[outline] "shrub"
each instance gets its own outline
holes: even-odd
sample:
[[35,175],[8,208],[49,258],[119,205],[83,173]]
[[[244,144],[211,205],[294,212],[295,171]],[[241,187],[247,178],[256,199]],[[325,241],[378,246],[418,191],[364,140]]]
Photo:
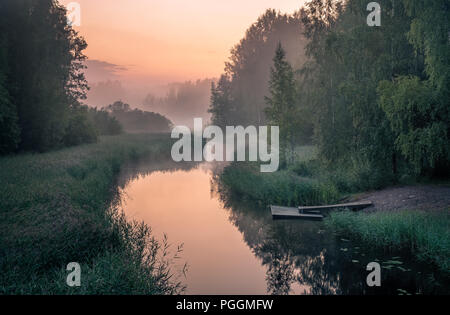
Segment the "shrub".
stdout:
[[88,111],[87,107],[83,106],[78,106],[71,109],[70,114],[69,120],[63,140],[65,146],[71,146],[78,145],[84,143],[92,143],[97,141],[97,132],[93,124],[90,120],[88,115]]

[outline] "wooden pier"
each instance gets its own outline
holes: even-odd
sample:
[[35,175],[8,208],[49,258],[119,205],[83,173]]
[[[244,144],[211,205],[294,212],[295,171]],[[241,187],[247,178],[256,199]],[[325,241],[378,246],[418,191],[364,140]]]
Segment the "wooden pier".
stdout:
[[317,220],[321,220],[325,217],[321,213],[322,210],[345,209],[349,209],[355,211],[363,209],[372,206],[372,201],[364,201],[362,202],[357,202],[341,204],[330,205],[322,206],[313,206],[293,208],[292,207],[270,206],[273,220],[282,219],[294,219]]
[[284,207],[276,206],[270,206],[273,220],[280,219],[296,219],[317,220],[321,220],[324,218],[321,214],[316,212],[314,213],[300,213],[299,209],[297,208]]
[[327,210],[338,209],[349,209],[355,211],[363,209],[369,207],[373,205],[371,201],[364,201],[360,202],[356,202],[350,203],[340,204],[321,206],[298,207],[298,210],[302,213],[307,213],[313,211]]

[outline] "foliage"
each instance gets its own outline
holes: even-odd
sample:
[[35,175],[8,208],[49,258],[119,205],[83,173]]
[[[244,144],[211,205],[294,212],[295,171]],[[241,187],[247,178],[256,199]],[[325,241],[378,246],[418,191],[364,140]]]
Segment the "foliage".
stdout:
[[403,0],[407,13],[412,19],[408,36],[410,43],[414,46],[416,54],[424,57],[426,78],[410,75],[400,77],[392,82],[384,81],[380,83],[379,92],[381,100],[381,105],[387,114],[393,131],[396,137],[396,143],[399,150],[412,165],[418,174],[430,171],[435,174],[449,174],[450,156],[450,52],[448,48],[449,42],[450,5],[448,1],[442,0],[430,2]]
[[118,101],[104,108],[104,109],[114,117],[123,127],[125,131],[132,133],[140,133],[144,132],[157,133],[169,133],[172,127],[172,122],[162,115],[156,113],[143,111],[138,109],[131,109],[130,105],[119,101]]
[[384,81],[380,83],[379,91],[381,98],[380,102],[382,107],[386,113],[396,136],[396,145],[405,158],[411,163],[418,174],[427,169],[439,169],[438,166],[444,166],[450,159],[449,131],[448,108],[439,108],[433,96],[433,91],[428,82],[423,82],[417,77],[404,76],[399,78],[393,82]]
[[18,148],[22,150],[45,151],[63,146],[69,146],[96,141],[98,134],[117,134],[121,132],[120,124],[105,112],[99,113],[95,110],[90,110],[81,103],[85,100],[88,88],[84,73],[86,57],[83,53],[88,44],[67,24],[66,9],[56,1],[50,0],[41,1],[23,0],[15,1],[7,0],[0,3],[0,27],[1,31],[0,44],[0,135],[1,141],[0,154],[13,152]]
[[99,135],[117,135],[122,133],[123,129],[121,125],[118,120],[105,110],[103,109],[99,110],[96,108],[89,108],[88,114],[89,118],[95,127]]
[[64,138],[63,139],[63,143],[67,146],[72,146],[79,145],[85,143],[92,143],[97,141],[97,132],[92,123],[89,119],[88,112],[88,108],[84,106],[78,106],[70,109],[69,119]]
[[4,88],[3,83],[3,76],[0,71],[0,155],[3,154],[13,152],[15,151],[18,145],[20,137],[20,130],[18,124],[18,120],[16,107],[11,102],[8,91]]
[[[448,174],[450,155],[449,56],[448,42],[449,24],[449,1],[441,0],[430,3],[426,1],[405,1],[382,0],[382,27],[367,26],[367,2],[360,0],[339,1],[323,0],[312,0],[293,15],[282,15],[268,9],[248,30],[246,35],[234,49],[225,73],[217,84],[213,85],[210,110],[215,124],[259,124],[265,122],[277,124],[282,128],[282,150],[293,145],[288,142],[305,143],[313,128],[313,139],[319,150],[320,160],[328,170],[364,174],[371,178],[382,174],[386,180],[375,180],[373,185],[377,187],[393,183],[414,168],[416,174]],[[284,48],[294,41],[301,41],[296,53],[289,49],[284,57],[280,49],[275,52],[274,69],[270,72],[269,50],[272,55],[279,42]],[[280,29],[290,30],[296,28],[297,35],[280,36]],[[270,108],[266,112],[260,107],[262,91]],[[265,78],[267,83],[262,84],[258,78]]]
[[[182,288],[171,271],[169,264],[171,252],[164,255],[167,241],[158,241],[153,238],[148,227],[138,223],[127,222],[116,209],[108,210],[115,193],[111,186],[123,163],[142,156],[165,159],[170,151],[171,140],[166,136],[122,135],[111,137],[101,137],[99,143],[79,146],[43,154],[22,154],[0,158],[0,208],[2,212],[0,219],[0,293],[7,294],[159,294],[179,293]],[[64,267],[71,261],[80,262],[83,273],[82,280],[85,285],[79,288],[69,288],[66,284],[67,272]]]
[[292,163],[294,155],[294,150],[296,134],[299,130],[299,115],[296,104],[296,83],[294,77],[294,72],[291,66],[287,61],[285,52],[282,47],[281,43],[279,43],[273,60],[274,64],[272,69],[269,83],[270,97],[266,97],[266,102],[268,106],[265,111],[269,123],[280,128],[282,160],[288,163]]
[[253,163],[245,164],[240,163],[227,167],[220,176],[220,180],[229,191],[241,199],[253,201],[265,206],[272,204],[280,204],[288,206],[311,205],[324,204],[337,201],[339,197],[339,193],[334,185],[311,178],[300,177],[286,170],[273,173],[260,173],[258,165]]
[[[368,27],[365,21],[367,14],[364,4],[359,1],[348,1],[345,7],[326,10],[330,13],[326,18],[318,17],[316,13],[327,1],[312,1],[302,13],[310,41],[307,48],[313,62],[303,69],[305,83],[302,87],[301,92],[307,101],[305,105],[314,111],[315,135],[322,159],[330,164],[348,168],[352,160],[370,164],[372,169],[385,172],[389,170],[396,172],[396,158],[390,129],[384,113],[377,103],[376,89],[380,80],[389,78],[412,68],[415,63],[414,56],[405,35],[409,19],[399,12],[394,17],[387,14],[383,16],[384,30]],[[380,5],[384,8],[391,7],[390,1]],[[398,12],[401,7],[397,4]],[[383,12],[390,12],[386,8]]]
[[[6,51],[6,62],[8,69],[7,73],[6,86],[11,102],[17,109],[19,127],[21,131],[20,148],[42,151],[62,145],[67,132],[73,130],[68,124],[74,121],[70,119],[71,107],[78,105],[79,101],[83,99],[87,90],[87,84],[83,74],[85,57],[83,51],[87,46],[86,42],[67,24],[66,11],[57,1],[49,0],[38,1],[28,0],[5,0],[0,5],[0,28],[3,39],[0,50]],[[14,137],[15,133],[10,134]]]
[[287,51],[287,60],[297,68],[304,60],[304,44],[302,33],[302,24],[298,17],[279,13],[274,10],[267,10],[246,32],[245,37],[232,49],[230,58],[225,67],[225,72],[217,85],[213,87],[213,95],[210,109],[213,124],[219,125],[225,122],[231,125],[262,125],[267,121],[264,112],[265,105],[264,97],[269,95],[270,68],[275,50],[280,42]]
[[216,85],[213,81],[211,87],[211,97],[210,106],[208,110],[209,113],[212,114],[212,120],[214,125],[224,127],[233,125],[232,121],[232,117],[234,117],[237,110],[234,106],[235,103],[233,99],[232,90],[232,86],[230,80],[223,74]]

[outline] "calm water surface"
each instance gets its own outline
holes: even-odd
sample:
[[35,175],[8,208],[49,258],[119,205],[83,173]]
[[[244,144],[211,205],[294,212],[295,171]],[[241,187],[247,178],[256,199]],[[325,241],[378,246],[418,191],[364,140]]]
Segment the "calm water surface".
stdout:
[[[326,231],[323,223],[303,221],[273,221],[267,208],[246,203],[241,200],[234,200],[223,193],[217,178],[222,166],[207,164],[175,164],[171,162],[159,163],[152,162],[129,165],[123,169],[119,185],[122,198],[122,205],[127,218],[147,222],[157,239],[167,235],[171,244],[185,244],[181,259],[189,265],[184,280],[189,294],[398,294],[442,293],[443,288],[438,277],[402,257],[371,252],[353,245],[348,241]],[[372,261],[378,261],[382,266],[382,288],[367,288],[365,266]]]

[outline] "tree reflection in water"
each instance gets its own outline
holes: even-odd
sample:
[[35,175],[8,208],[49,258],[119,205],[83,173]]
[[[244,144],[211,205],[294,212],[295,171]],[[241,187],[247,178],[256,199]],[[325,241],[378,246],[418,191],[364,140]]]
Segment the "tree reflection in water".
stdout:
[[335,236],[324,231],[320,223],[305,221],[273,221],[269,210],[263,207],[255,207],[253,203],[240,200],[237,196],[233,196],[221,185],[219,175],[214,175],[212,182],[212,190],[215,196],[223,202],[224,206],[229,212],[229,219],[239,230],[243,235],[245,241],[267,269],[266,280],[268,293],[277,295],[284,294],[338,294],[343,293],[340,288],[340,276],[335,263],[337,259],[335,253],[337,253]]
[[[216,200],[217,208],[212,210],[227,211],[228,219],[242,235],[245,244],[263,267],[262,274],[266,273],[265,284],[267,293],[279,295],[292,294],[306,294],[323,295],[346,294],[358,295],[363,294],[398,294],[398,288],[413,293],[442,293],[442,287],[435,281],[439,276],[430,277],[423,266],[417,266],[405,259],[401,269],[410,271],[401,271],[395,268],[382,270],[382,288],[367,288],[366,277],[368,273],[365,269],[368,263],[378,258],[380,262],[391,259],[393,254],[375,253],[366,248],[360,250],[349,242],[344,241],[325,229],[323,223],[307,221],[273,221],[269,209],[264,206],[259,206],[254,202],[243,200],[242,196],[232,196],[220,182],[220,174],[226,165],[220,164],[176,163],[169,160],[136,162],[124,167],[118,182],[119,196],[131,181],[136,181],[155,172],[165,172],[184,171],[188,173],[200,167],[211,176],[210,184],[211,194],[208,198]],[[220,250],[221,245],[217,243],[215,250]],[[235,262],[236,269],[240,266],[239,262]],[[229,281],[233,282],[231,273]],[[169,180],[168,185],[172,185]]]
[[382,278],[384,285],[380,288],[369,288],[366,283],[367,272],[365,266],[378,257],[380,261],[389,260],[392,254],[376,252],[369,248],[360,251],[357,246],[355,250],[350,242],[343,241],[334,234],[326,230],[322,222],[300,221],[273,221],[269,209],[263,206],[258,206],[253,202],[243,200],[241,196],[232,196],[220,182],[220,172],[213,171],[211,186],[214,197],[219,198],[229,213],[229,221],[235,225],[242,234],[245,241],[266,268],[267,293],[272,294],[352,295],[371,294],[398,294],[399,287],[413,293],[442,293],[438,284],[430,283],[429,278],[433,271],[426,271],[424,265],[420,266],[411,261],[404,261],[403,267],[410,272],[403,272],[398,269],[383,269]]

